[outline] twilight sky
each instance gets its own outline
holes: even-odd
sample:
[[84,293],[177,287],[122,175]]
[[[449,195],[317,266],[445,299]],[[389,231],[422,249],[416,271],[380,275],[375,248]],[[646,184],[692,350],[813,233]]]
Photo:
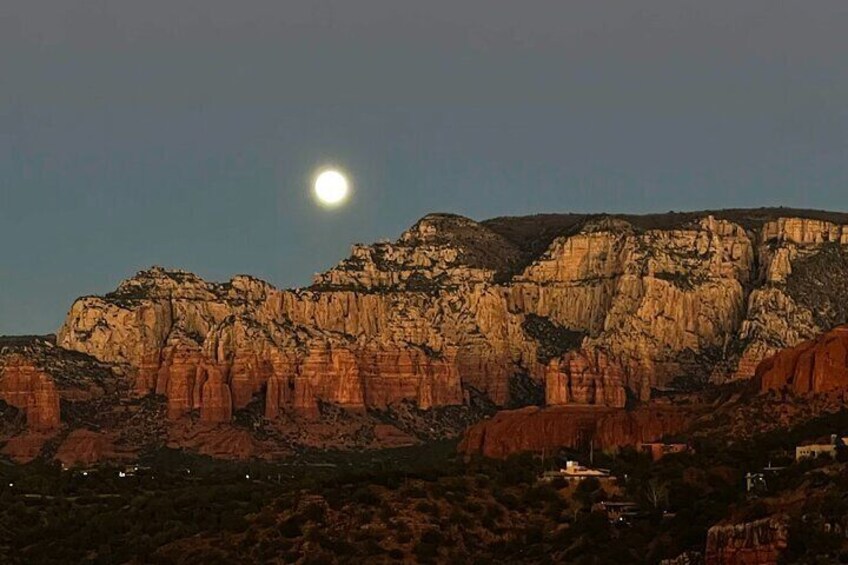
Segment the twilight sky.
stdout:
[[[848,210],[848,3],[844,0],[642,0],[590,1],[208,0],[3,0],[0,10],[0,334],[54,332],[76,296],[111,291],[119,281],[152,264],[188,269],[215,281],[248,272],[280,286],[300,286],[347,254],[351,243],[395,236],[431,210],[457,212],[474,218],[560,211],[656,211],[772,205]],[[308,187],[314,169],[331,162],[351,174],[355,192],[346,207],[331,211],[314,205]]]

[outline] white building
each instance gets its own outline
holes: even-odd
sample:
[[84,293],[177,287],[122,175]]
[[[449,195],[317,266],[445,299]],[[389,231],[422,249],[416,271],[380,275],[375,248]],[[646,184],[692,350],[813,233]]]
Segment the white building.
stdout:
[[834,459],[837,454],[837,447],[846,445],[847,437],[839,437],[835,434],[832,434],[829,443],[812,444],[796,446],[795,460],[800,461],[806,459],[813,459],[823,455],[828,455]]
[[558,471],[553,471],[545,472],[540,479],[542,482],[550,482],[556,479],[564,479],[568,481],[581,481],[587,478],[593,477],[599,479],[606,479],[610,478],[611,474],[610,470],[587,467],[581,465],[575,461],[567,461],[566,466]]

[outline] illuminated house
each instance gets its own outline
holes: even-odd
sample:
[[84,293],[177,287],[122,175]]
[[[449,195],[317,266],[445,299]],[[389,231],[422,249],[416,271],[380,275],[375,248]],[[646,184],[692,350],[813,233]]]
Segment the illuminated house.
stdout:
[[836,457],[838,447],[846,446],[847,437],[840,437],[835,434],[831,434],[829,443],[814,443],[796,446],[796,451],[795,460],[800,461],[806,459],[812,459],[823,455],[827,455],[833,458]]
[[546,472],[540,477],[540,481],[545,482],[551,482],[557,479],[563,479],[570,482],[573,481],[578,482],[588,478],[596,478],[600,480],[609,479],[612,473],[607,469],[601,469],[581,466],[577,461],[567,461],[566,466],[558,471],[550,471]]

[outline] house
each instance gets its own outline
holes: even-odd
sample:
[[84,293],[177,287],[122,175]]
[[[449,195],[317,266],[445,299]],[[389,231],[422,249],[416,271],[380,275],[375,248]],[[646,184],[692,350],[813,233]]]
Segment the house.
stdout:
[[609,478],[611,474],[610,470],[606,469],[594,468],[581,466],[577,461],[567,461],[565,469],[561,469],[565,478],[579,481],[588,478],[592,478],[605,479]]
[[835,434],[831,434],[829,443],[814,443],[796,446],[795,458],[796,462],[808,459],[813,459],[823,455],[827,455],[835,459],[838,447],[845,446],[847,438],[838,436]]
[[652,442],[650,443],[640,443],[636,446],[639,452],[647,454],[651,456],[653,461],[657,461],[666,455],[677,453],[688,453],[692,451],[689,445],[685,443],[674,443]]
[[550,471],[543,473],[539,480],[542,482],[552,482],[558,479],[563,479],[569,482],[578,482],[588,478],[596,478],[600,480],[609,479],[611,475],[610,470],[587,467],[581,466],[577,461],[567,461],[565,467],[557,471]]

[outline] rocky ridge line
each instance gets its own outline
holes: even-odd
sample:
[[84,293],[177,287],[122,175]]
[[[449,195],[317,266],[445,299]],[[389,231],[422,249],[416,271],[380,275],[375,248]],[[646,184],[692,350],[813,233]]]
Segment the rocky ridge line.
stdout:
[[[467,404],[473,391],[502,406],[509,402],[510,380],[522,374],[545,387],[548,404],[623,406],[628,396],[647,401],[653,388],[674,385],[680,378],[721,380],[751,376],[760,359],[821,332],[810,306],[799,299],[798,269],[828,248],[848,246],[848,227],[813,218],[759,218],[755,221],[722,219],[721,215],[687,216],[667,225],[652,219],[653,226],[614,216],[583,218],[572,222],[542,250],[504,219],[481,223],[453,215],[428,215],[394,242],[355,247],[350,258],[317,277],[312,288],[282,291],[252,277],[240,276],[224,284],[208,283],[189,273],[155,268],[138,274],[105,297],[85,297],[75,302],[57,338],[60,346],[131,367],[136,392],[165,394],[172,420],[195,412],[208,422],[225,422],[264,392],[266,418],[275,419],[286,413],[316,414],[320,402],[361,410],[377,410],[409,400],[421,408]],[[555,352],[526,323],[533,316],[548,327],[582,337],[578,346]],[[539,238],[550,237],[542,224]]]

